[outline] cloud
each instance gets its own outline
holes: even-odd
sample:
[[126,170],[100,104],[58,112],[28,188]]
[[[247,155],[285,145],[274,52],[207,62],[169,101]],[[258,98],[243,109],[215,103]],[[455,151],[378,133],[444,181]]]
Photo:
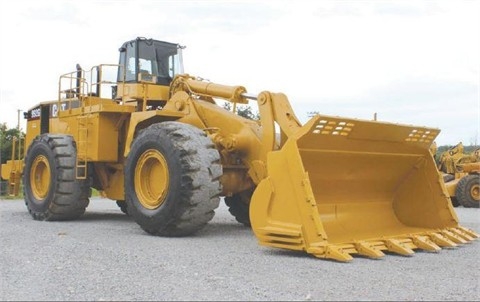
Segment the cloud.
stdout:
[[442,129],[438,139],[439,144],[452,144],[461,141],[468,145],[476,136],[478,143],[478,128],[480,119],[479,104],[479,87],[472,82],[443,80],[434,78],[410,78],[402,81],[392,82],[376,88],[354,98],[339,97],[335,98],[306,99],[300,100],[303,111],[298,114],[305,123],[311,110],[329,115],[342,116],[371,120],[376,114],[379,121],[422,126]]
[[480,2],[470,1],[234,1],[90,1],[35,1],[0,2],[0,38],[5,42],[0,49],[0,121],[16,126],[16,109],[27,110],[39,102],[56,99],[59,75],[75,70],[76,62],[86,69],[101,63],[117,63],[119,46],[126,41],[142,36],[186,45],[184,60],[187,72],[221,84],[245,86],[252,93],[267,90],[286,93],[299,116],[305,116],[304,112],[316,110],[325,113],[370,119],[375,111],[381,119],[425,125],[437,126],[442,129],[440,140],[445,143],[453,144],[478,130],[478,115],[480,71]]
[[67,25],[73,24],[84,25],[86,24],[78,13],[78,6],[73,2],[58,1],[54,1],[50,3],[52,5],[46,5],[37,1],[25,1],[24,4],[28,3],[28,7],[22,12],[20,12],[23,18],[31,21],[52,22]]

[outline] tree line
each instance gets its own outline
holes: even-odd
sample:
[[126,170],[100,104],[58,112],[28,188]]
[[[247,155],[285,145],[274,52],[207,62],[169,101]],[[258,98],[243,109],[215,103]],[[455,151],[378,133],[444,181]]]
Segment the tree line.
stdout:
[[[20,153],[23,157],[24,152],[24,148],[23,139],[26,134],[17,128],[8,128],[6,123],[0,123],[0,162],[3,164],[8,160],[12,159],[12,146],[15,140],[16,141],[15,152],[15,157],[17,160],[19,152],[18,148],[20,147]],[[22,137],[22,143],[19,145],[18,141],[19,136]]]

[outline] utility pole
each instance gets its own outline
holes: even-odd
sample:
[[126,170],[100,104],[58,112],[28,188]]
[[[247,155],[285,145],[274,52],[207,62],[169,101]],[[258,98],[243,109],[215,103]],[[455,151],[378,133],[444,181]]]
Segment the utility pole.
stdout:
[[17,129],[19,132],[19,137],[20,135],[20,114],[21,110],[19,109],[17,109],[18,116],[17,119]]
[[[3,183],[4,183],[1,178],[0,176],[0,197],[1,196],[5,195],[4,194],[3,189]],[[0,149],[1,150],[3,139],[3,131],[0,131]],[[1,175],[2,158],[1,154],[2,152],[0,151],[0,175]]]
[[[21,110],[19,109],[17,109],[18,116],[17,117],[17,121],[18,139],[18,148],[17,153],[18,151],[17,160],[20,160],[21,158],[22,147],[21,149],[22,141],[22,136],[20,124],[20,116]],[[13,157],[16,155],[12,154]],[[16,142],[11,142],[14,143]]]

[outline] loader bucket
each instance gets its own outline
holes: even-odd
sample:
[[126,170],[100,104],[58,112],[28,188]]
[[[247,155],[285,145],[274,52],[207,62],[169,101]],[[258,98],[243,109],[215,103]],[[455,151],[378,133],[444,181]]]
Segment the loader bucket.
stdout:
[[440,130],[422,127],[318,115],[290,136],[281,150],[269,152],[267,156],[267,177],[259,183],[252,197],[250,208],[250,217],[253,230],[261,245],[294,250],[302,250],[317,257],[349,262],[355,254],[372,258],[381,258],[386,251],[407,256],[413,254],[415,249],[438,251],[443,247],[454,247],[479,237],[474,231],[460,226],[441,177],[429,149]]

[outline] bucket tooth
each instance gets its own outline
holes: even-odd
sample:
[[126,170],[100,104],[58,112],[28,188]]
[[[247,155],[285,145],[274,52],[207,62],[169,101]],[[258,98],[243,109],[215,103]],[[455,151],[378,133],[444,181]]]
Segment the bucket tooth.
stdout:
[[343,262],[349,262],[354,259],[353,258],[349,253],[345,251],[342,247],[333,245],[328,245],[325,250],[325,254],[321,257],[326,258],[327,258]]
[[456,247],[457,245],[456,243],[438,233],[430,233],[429,236],[430,238],[433,242],[441,247]]
[[466,244],[464,243],[468,242],[459,236],[447,230],[442,230],[441,233],[446,237],[452,241],[458,244]]
[[470,229],[466,228],[462,226],[457,226],[456,228],[464,232],[470,236],[474,238],[479,238],[480,236],[479,234],[478,234],[474,231]]
[[372,258],[376,258],[376,259],[384,257],[385,255],[382,251],[376,248],[372,245],[367,242],[363,241],[355,243],[355,247],[357,251],[358,254]]
[[472,242],[475,238],[464,232],[456,228],[450,228],[449,231],[459,236],[465,240],[468,242],[466,243],[470,243],[471,240]]
[[425,250],[435,252],[437,252],[442,249],[436,244],[430,240],[429,241],[428,237],[422,236],[418,236],[412,235],[411,238],[413,243],[419,248]]
[[410,256],[414,254],[413,250],[405,246],[400,240],[394,239],[385,239],[384,241],[388,251],[396,253],[402,255],[406,256]]

